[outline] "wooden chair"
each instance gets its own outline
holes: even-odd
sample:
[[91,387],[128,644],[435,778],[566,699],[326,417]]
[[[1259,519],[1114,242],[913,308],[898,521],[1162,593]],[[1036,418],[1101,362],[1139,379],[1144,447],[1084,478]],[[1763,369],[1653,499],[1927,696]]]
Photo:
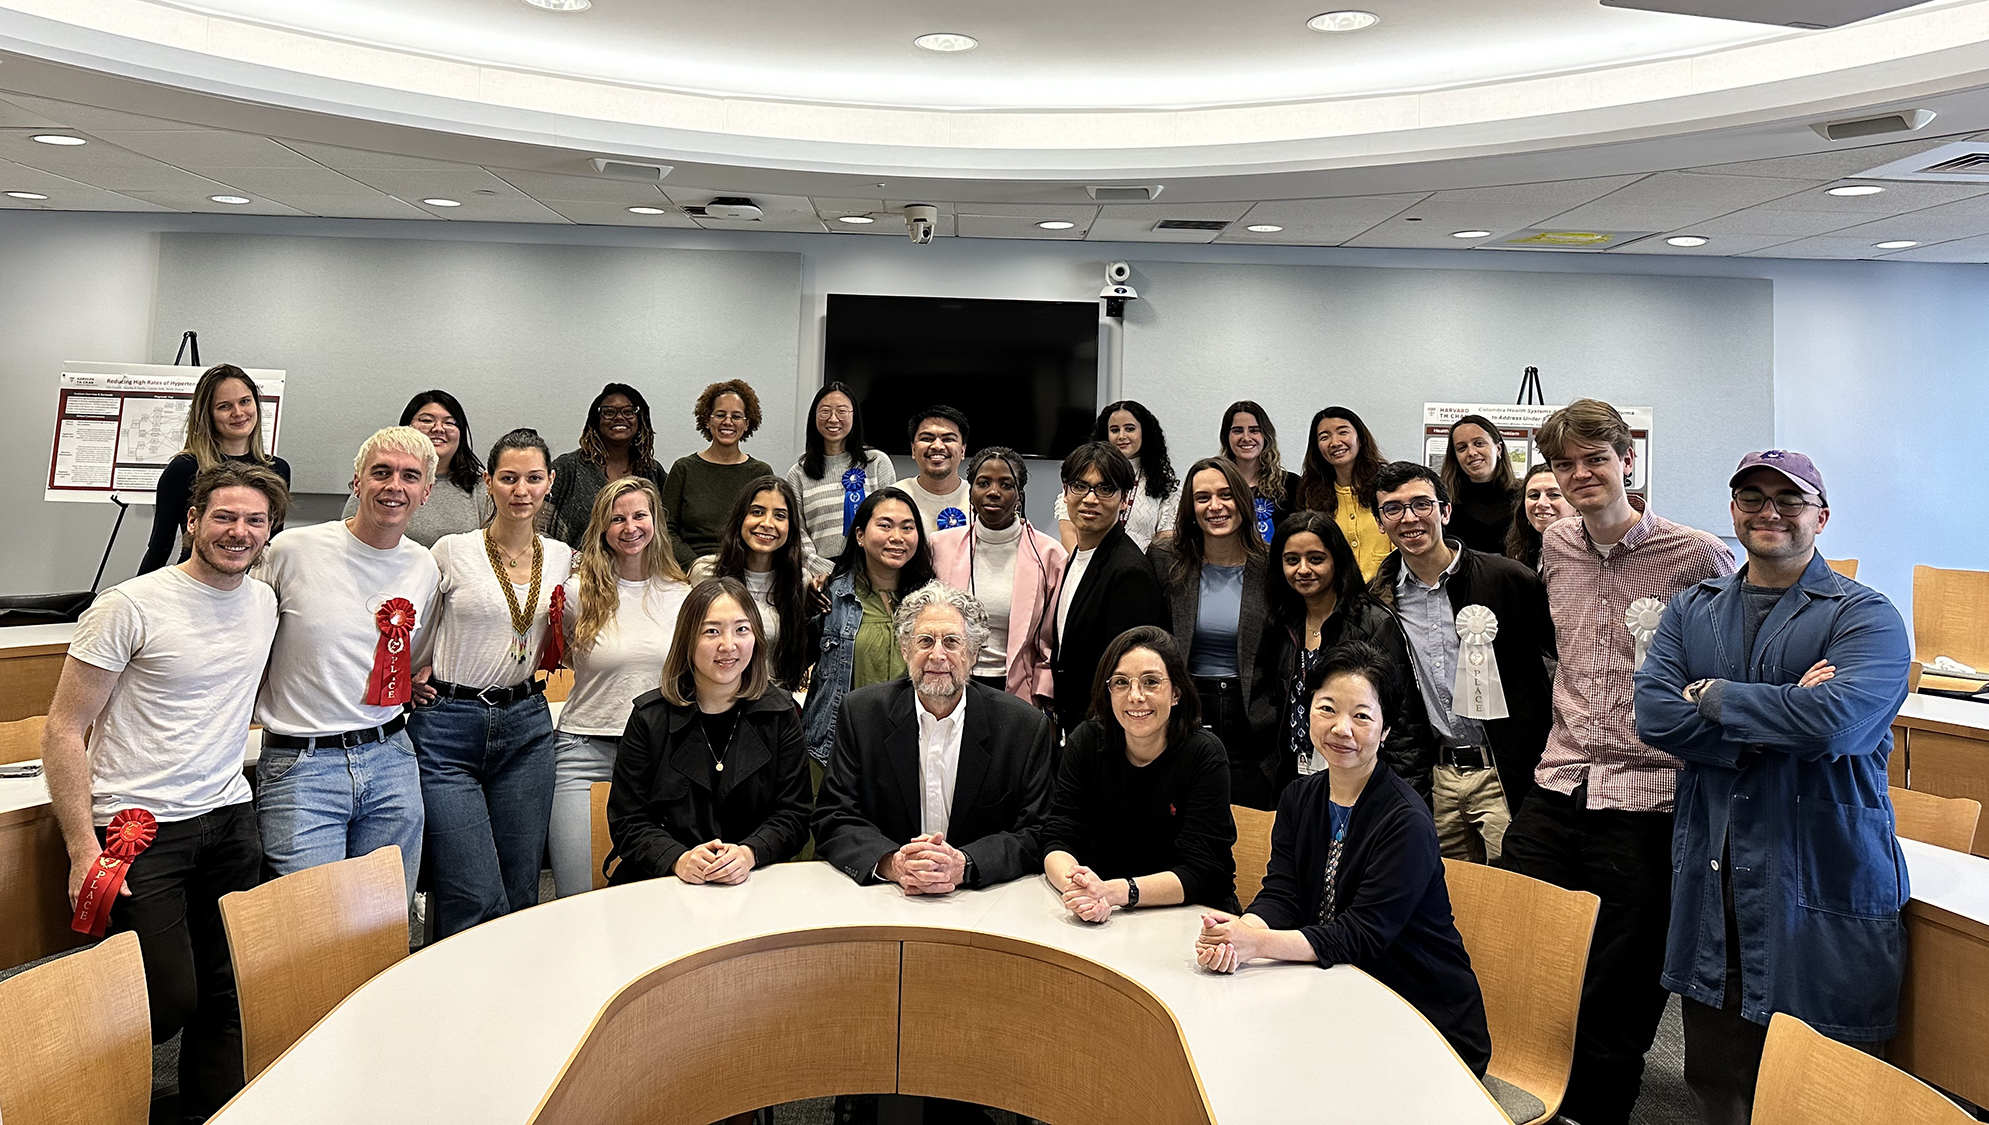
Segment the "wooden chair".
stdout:
[[1276,813],[1232,804],[1231,809],[1238,838],[1233,850],[1236,872],[1236,890],[1238,901],[1246,910],[1259,892],[1268,863],[1272,830]]
[[1981,810],[1980,802],[1967,798],[1952,798],[1891,786],[1888,791],[1894,806],[1897,834],[1905,838],[1965,853],[1972,852]]
[[[1928,686],[1959,690],[1973,690],[1989,679],[1989,571],[1944,569],[1921,565],[1914,568],[1913,601],[1913,658],[1927,666]],[[1971,677],[1948,677],[1931,670],[1936,656],[1948,656],[1984,674]]]
[[545,698],[548,703],[565,702],[569,697],[574,681],[574,672],[570,669],[559,669],[548,674],[546,685]]
[[610,782],[595,782],[590,785],[590,816],[593,889],[602,889],[608,885],[608,875],[604,873],[604,867],[612,848],[612,839],[607,826],[606,809],[611,787]]
[[1924,664],[1917,660],[1911,660],[1909,664],[1909,694],[1913,694],[1918,692],[1925,668]]
[[0,764],[33,760],[41,758],[41,742],[47,716],[43,715],[0,724]]
[[65,956],[0,982],[0,1117],[9,1125],[66,1125],[86,1121],[98,1125],[146,1125],[152,1090],[152,1041],[144,971],[137,935],[120,933],[90,949]]
[[1825,559],[1826,563],[1832,570],[1843,577],[1855,580],[1859,567],[1859,560],[1855,558],[1849,559]]
[[1522,1125],[1552,1120],[1564,1098],[1571,1070],[1582,985],[1600,900],[1595,894],[1566,890],[1526,876],[1488,866],[1446,859],[1444,865],[1454,916],[1482,990],[1493,1052],[1485,1084],[1512,1120]]
[[1751,1125],[1864,1125],[1869,1122],[1885,1122],[1889,1125],[1972,1125],[1974,1119],[1927,1084],[1867,1053],[1823,1036],[1795,1017],[1779,1012],[1771,1018],[1759,1071]]
[[408,909],[401,851],[391,844],[366,855],[289,874],[250,890],[223,895],[219,904],[234,969],[241,1012],[245,1076],[250,1081],[356,989],[408,955]]

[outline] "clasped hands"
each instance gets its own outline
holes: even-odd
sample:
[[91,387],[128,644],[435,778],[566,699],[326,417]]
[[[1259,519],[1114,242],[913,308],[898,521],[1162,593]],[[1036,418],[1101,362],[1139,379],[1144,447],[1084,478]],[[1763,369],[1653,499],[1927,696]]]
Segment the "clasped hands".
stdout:
[[744,882],[756,861],[752,847],[741,844],[731,844],[715,839],[689,848],[673,864],[673,873],[686,884],[714,883],[734,885]]
[[943,832],[919,835],[882,859],[877,866],[878,877],[898,884],[907,895],[938,895],[952,892],[965,880],[966,854],[946,843]]
[[1260,955],[1262,937],[1269,932],[1267,925],[1253,915],[1238,916],[1219,911],[1207,911],[1202,918],[1202,929],[1196,940],[1196,956],[1198,964],[1212,972],[1232,974],[1242,963]]
[[1128,897],[1123,880],[1103,880],[1087,867],[1080,865],[1071,870],[1067,887],[1061,892],[1064,907],[1081,920],[1092,923],[1101,923],[1107,919],[1114,907],[1124,905]]

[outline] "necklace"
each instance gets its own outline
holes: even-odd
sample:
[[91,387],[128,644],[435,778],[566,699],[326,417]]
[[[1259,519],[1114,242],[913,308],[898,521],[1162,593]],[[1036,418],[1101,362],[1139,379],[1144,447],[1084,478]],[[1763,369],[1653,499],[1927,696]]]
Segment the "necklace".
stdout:
[[486,527],[483,535],[487,557],[504,593],[514,636],[510,651],[515,663],[524,664],[528,657],[527,638],[532,627],[539,599],[543,565],[543,543],[535,533],[532,546],[532,566],[529,595],[521,607],[514,584],[509,577],[500,549]]
[[700,724],[706,734],[707,752],[712,754],[715,772],[722,772],[725,768],[724,760],[737,730],[737,714],[730,715],[730,722],[726,729],[726,735],[724,745],[715,751],[712,750],[711,721],[716,715],[700,713]]

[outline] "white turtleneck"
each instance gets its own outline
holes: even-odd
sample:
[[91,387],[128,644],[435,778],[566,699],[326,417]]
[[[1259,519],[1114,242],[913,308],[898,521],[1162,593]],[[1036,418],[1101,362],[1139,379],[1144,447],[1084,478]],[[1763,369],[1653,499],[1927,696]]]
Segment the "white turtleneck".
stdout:
[[990,625],[990,635],[973,669],[973,675],[1006,677],[1008,638],[1013,599],[1013,587],[1018,548],[1024,521],[1018,516],[1006,528],[995,530],[976,523],[973,530],[974,541],[971,548],[971,592],[987,611]]

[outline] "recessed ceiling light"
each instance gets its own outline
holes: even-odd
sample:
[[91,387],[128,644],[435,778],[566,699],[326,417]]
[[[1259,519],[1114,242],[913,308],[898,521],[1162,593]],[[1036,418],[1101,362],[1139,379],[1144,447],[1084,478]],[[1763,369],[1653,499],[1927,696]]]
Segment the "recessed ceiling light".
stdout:
[[1063,230],[1072,229],[1077,224],[1069,221],[1052,220],[1040,222],[1036,224],[1040,229],[1051,230]]
[[1702,246],[1708,243],[1709,239],[1703,236],[1696,236],[1684,235],[1671,237],[1665,240],[1668,245],[1687,248]]
[[422,200],[423,204],[436,207],[449,208],[457,207],[462,205],[459,200],[439,198],[427,198]]
[[208,197],[212,202],[229,205],[246,205],[252,202],[249,198],[231,195],[216,195]]
[[1911,248],[1919,245],[1919,241],[1911,240],[1891,240],[1874,243],[1875,248],[1890,250],[1897,250]]
[[3,193],[8,197],[25,200],[45,200],[49,198],[47,195],[28,191],[8,191]]
[[666,210],[662,208],[650,206],[632,206],[627,208],[630,213],[647,216],[667,214]]
[[591,0],[523,0],[527,4],[545,10],[557,12],[574,12],[588,9],[591,5]]
[[1316,31],[1332,33],[1357,31],[1372,27],[1381,21],[1375,13],[1357,10],[1344,10],[1322,13],[1309,19],[1306,27]]
[[32,136],[32,140],[44,144],[58,146],[79,146],[84,145],[88,142],[83,138],[59,134],[39,134]]
[[1871,195],[1881,193],[1887,189],[1877,185],[1848,185],[1827,189],[1826,193],[1833,196],[1848,197]]
[[1251,232],[1262,233],[1270,233],[1279,232],[1284,229],[1282,226],[1273,224],[1257,224],[1248,226],[1246,229]]
[[840,222],[853,225],[866,225],[874,223],[875,219],[871,216],[865,215],[847,215],[838,217]]
[[1453,232],[1451,237],[1461,239],[1474,239],[1490,237],[1492,232],[1484,230],[1465,230]]
[[970,51],[979,45],[975,38],[963,34],[942,32],[922,35],[914,39],[914,45],[925,50],[947,53]]

